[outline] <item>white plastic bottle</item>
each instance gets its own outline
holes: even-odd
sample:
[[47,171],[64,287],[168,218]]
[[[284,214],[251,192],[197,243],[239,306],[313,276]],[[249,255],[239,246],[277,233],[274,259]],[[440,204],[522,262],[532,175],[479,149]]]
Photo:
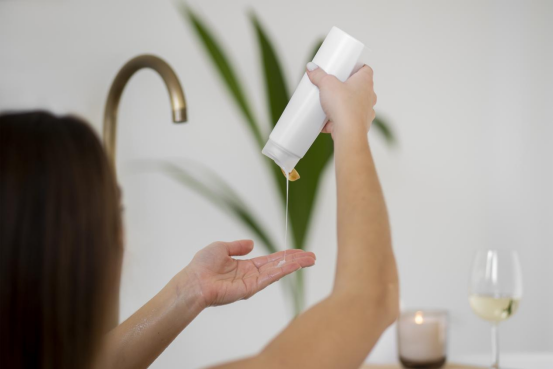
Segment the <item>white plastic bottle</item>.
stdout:
[[[272,132],[267,143],[261,152],[276,162],[286,173],[290,173],[312,145],[324,126],[326,117],[320,104],[318,88],[312,84],[305,73]],[[354,70],[361,66],[358,61],[365,45],[337,27],[333,27],[327,36],[312,61],[328,73],[336,76],[339,80],[344,81],[351,75]]]

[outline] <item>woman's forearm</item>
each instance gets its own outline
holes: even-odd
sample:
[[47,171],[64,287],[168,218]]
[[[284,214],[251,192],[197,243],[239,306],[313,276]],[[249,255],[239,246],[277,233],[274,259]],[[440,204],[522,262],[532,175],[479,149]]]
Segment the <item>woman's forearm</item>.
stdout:
[[382,191],[363,124],[344,124],[341,132],[335,135],[335,154],[338,212],[338,246],[337,267],[334,290],[338,294],[347,293],[366,294],[372,301],[387,302],[384,297],[390,299],[389,309],[397,309],[398,280],[396,266],[392,248],[388,215]]
[[97,356],[96,368],[147,368],[176,337],[205,307],[228,304],[239,300],[248,298],[284,276],[304,267],[312,266],[316,260],[313,253],[296,250],[289,250],[287,261],[282,267],[278,265],[285,255],[285,251],[255,258],[238,260],[232,257],[246,255],[253,250],[253,243],[250,239],[230,242],[214,242],[196,253],[190,264],[175,276],[159,293],[128,319],[107,334]]
[[102,345],[95,367],[100,368],[116,368],[120,369],[131,368],[147,368],[165,349],[175,338],[203,309],[200,297],[201,293],[195,285],[185,277],[176,275],[161,291],[134,314],[107,334]]
[[[397,274],[391,243],[386,207],[370,151],[364,125],[343,124],[344,127],[360,127],[349,131],[342,131],[334,135],[338,207],[338,257],[335,284],[332,295],[293,321],[283,334],[272,342],[260,357],[272,357],[270,361],[289,361],[280,367],[295,368],[358,368],[387,326],[394,320],[397,309]],[[283,352],[289,359],[277,357]]]
[[367,140],[366,131],[341,132],[342,136],[335,135],[335,154],[338,194],[338,262],[334,289],[330,296],[299,316],[256,357],[221,366],[220,369],[286,368],[355,369],[359,367],[388,325],[394,321],[397,313],[398,288],[395,261],[392,251],[386,208]]
[[297,317],[259,354],[253,357],[214,367],[211,369],[337,369],[358,369],[371,349],[376,343],[387,324],[380,309],[373,304],[360,301],[359,297],[333,294],[309,309]]

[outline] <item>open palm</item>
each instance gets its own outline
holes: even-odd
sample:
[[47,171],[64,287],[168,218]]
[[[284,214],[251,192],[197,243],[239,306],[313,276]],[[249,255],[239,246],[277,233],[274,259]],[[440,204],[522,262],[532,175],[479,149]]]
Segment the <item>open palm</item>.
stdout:
[[243,256],[251,252],[253,248],[253,240],[242,240],[232,242],[214,242],[197,253],[187,268],[190,275],[198,281],[204,300],[205,306],[214,306],[228,304],[242,299],[246,299],[283,277],[301,268],[314,265],[315,261],[314,253],[301,250],[287,250],[285,263],[281,263],[286,252],[282,251],[268,255],[245,260],[237,260],[231,256]]

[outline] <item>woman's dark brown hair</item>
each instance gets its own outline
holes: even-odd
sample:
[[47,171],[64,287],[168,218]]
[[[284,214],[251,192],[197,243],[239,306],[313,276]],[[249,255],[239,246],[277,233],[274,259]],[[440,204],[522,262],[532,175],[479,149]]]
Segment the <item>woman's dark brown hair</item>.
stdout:
[[121,252],[121,230],[118,188],[112,171],[97,136],[87,124],[73,117],[58,117],[42,111],[0,115],[0,356],[0,366],[4,368],[85,368],[90,366],[101,335],[105,329],[107,309],[118,288]]

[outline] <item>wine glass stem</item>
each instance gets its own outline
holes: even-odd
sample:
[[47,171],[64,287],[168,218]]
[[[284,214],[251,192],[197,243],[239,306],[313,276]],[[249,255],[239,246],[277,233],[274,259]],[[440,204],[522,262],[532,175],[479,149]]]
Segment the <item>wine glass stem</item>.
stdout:
[[498,331],[498,327],[497,323],[493,323],[491,328],[492,340],[492,358],[493,362],[491,368],[494,369],[499,369],[499,348]]

